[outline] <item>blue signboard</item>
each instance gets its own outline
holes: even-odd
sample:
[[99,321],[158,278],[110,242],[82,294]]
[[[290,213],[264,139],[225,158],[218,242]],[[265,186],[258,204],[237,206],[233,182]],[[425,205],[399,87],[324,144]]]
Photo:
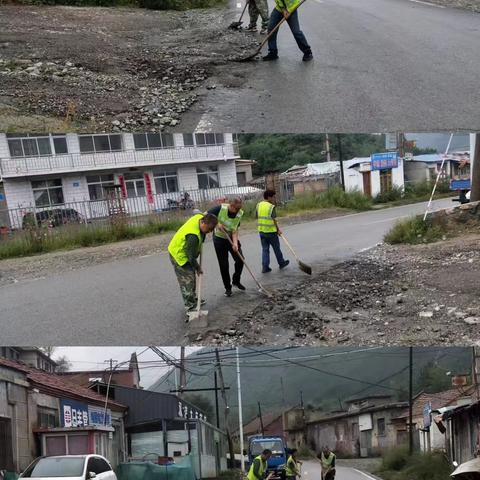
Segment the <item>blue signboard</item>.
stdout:
[[89,422],[90,425],[99,426],[112,426],[111,411],[107,408],[105,416],[105,409],[100,407],[90,406],[89,404],[88,408]]
[[72,428],[84,427],[89,425],[89,421],[88,406],[80,402],[75,401],[71,400],[61,400],[60,405],[61,403],[61,427]]
[[427,429],[431,426],[431,407],[430,403],[426,404],[425,403],[423,410],[423,416],[424,428]]
[[450,182],[450,189],[453,190],[470,190],[471,186],[471,184],[470,179],[452,179]]
[[378,170],[382,170],[396,168],[398,167],[398,152],[387,152],[383,153],[376,153],[371,155],[371,170],[373,171]]

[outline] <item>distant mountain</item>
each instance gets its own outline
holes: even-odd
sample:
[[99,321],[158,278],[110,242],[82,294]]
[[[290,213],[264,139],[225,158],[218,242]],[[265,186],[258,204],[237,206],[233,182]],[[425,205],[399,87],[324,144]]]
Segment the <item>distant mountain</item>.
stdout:
[[[342,348],[320,347],[281,348],[267,347],[240,347],[239,352],[241,363],[241,378],[244,420],[256,417],[259,401],[263,412],[274,412],[299,404],[302,391],[305,406],[321,407],[326,410],[343,408],[345,400],[351,397],[382,393],[391,393],[395,399],[405,400],[408,390],[408,348]],[[471,364],[471,349],[463,348],[414,348],[414,375],[417,393],[426,388],[434,389],[436,385],[448,387],[450,381],[445,372],[469,373]],[[188,357],[186,364],[187,371],[187,388],[210,388],[214,386],[215,360],[213,350],[204,349]],[[234,349],[221,352],[222,368],[226,386],[230,387],[227,394],[232,414],[232,422],[236,419],[238,405],[235,354]],[[173,371],[157,380],[149,389],[166,393],[174,387],[175,383]],[[213,405],[215,398],[213,392],[195,393],[201,395]],[[221,396],[219,400],[222,409]]]

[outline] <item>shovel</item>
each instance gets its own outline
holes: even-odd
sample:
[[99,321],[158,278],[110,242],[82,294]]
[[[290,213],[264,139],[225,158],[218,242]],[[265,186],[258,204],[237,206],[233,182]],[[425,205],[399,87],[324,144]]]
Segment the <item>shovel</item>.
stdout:
[[[195,311],[189,312],[188,317],[189,322],[193,321],[200,327],[206,327],[207,325],[208,310],[201,310],[201,302],[202,280],[203,274],[199,274],[197,277],[197,306]],[[201,269],[202,259],[202,254],[200,254],[199,264]]]
[[[245,258],[239,253],[241,252],[236,252],[236,254],[240,259],[244,265],[247,270],[250,274],[257,285],[259,289],[260,292],[264,294],[269,298],[273,298],[273,297],[272,293],[267,290],[258,280],[255,276],[250,268],[246,262]],[[232,246],[233,248],[233,242],[229,235],[225,230],[226,229],[221,228],[221,229],[225,234],[228,240]]]
[[290,244],[286,238],[282,233],[281,237],[284,241],[287,246],[294,256],[297,261],[299,269],[301,270],[305,273],[309,275],[313,274],[312,273],[312,269],[311,267],[300,260],[293,248]]
[[261,43],[257,50],[256,50],[251,54],[245,57],[237,58],[232,61],[239,62],[246,62],[254,59],[258,55],[259,55],[262,50],[264,46],[268,41],[278,30],[283,23],[288,20],[292,13],[293,13],[307,0],[302,0],[293,11],[289,13],[285,16],[282,19],[272,30]]
[[247,0],[244,7],[240,17],[238,21],[234,22],[233,22],[229,25],[229,29],[237,30],[240,29],[240,28],[243,23],[242,19],[244,15],[246,10],[249,3],[249,0]]

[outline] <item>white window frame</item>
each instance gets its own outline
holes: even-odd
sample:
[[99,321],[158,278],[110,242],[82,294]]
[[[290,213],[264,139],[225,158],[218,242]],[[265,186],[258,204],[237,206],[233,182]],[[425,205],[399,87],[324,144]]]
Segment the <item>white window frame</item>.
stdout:
[[[167,149],[175,148],[175,139],[174,134],[166,133],[150,132],[145,133],[133,133],[134,147],[136,151],[152,150]],[[140,136],[140,135],[144,136],[147,146],[146,148],[137,148],[135,145],[135,136]],[[161,146],[159,147],[156,146],[150,147],[149,142],[149,135],[156,135],[159,137]],[[172,145],[165,145],[164,137],[167,135],[171,136],[172,141]]]
[[[106,153],[119,152],[124,150],[124,143],[122,134],[114,133],[104,133],[102,134],[85,134],[79,135],[79,141],[80,153],[83,154],[102,153]],[[92,141],[93,145],[93,151],[81,151],[80,143],[80,139],[89,137],[93,139],[96,137],[102,137],[108,137],[109,146],[109,150],[101,150],[97,151],[95,145],[95,140]],[[111,142],[111,136],[120,137],[120,149],[112,149]]]
[[[94,176],[100,176],[100,180],[95,182],[89,182],[87,176],[85,177],[89,194],[89,197],[90,201],[99,201],[104,200],[108,197],[105,194],[105,189],[102,187],[107,186],[114,186],[115,184],[115,178],[113,174],[99,174]],[[88,187],[91,185],[100,185],[102,188],[102,192],[103,194],[101,198],[93,199],[91,197],[90,190]],[[105,175],[110,175],[112,176],[112,180],[102,180],[102,176],[104,176]],[[89,175],[89,176],[93,176],[94,175]]]
[[[35,135],[13,136],[7,136],[7,143],[9,147],[9,151],[11,158],[23,158],[40,157],[44,157],[56,155],[64,155],[68,154],[68,143],[65,135],[57,134],[46,134],[44,135]],[[23,142],[25,139],[30,141],[34,140],[36,144],[37,154],[25,154],[25,148]],[[58,153],[56,152],[54,140],[60,138],[65,139],[67,149],[67,153]],[[17,155],[13,156],[10,147],[10,141],[21,141],[22,155]],[[40,153],[38,142],[39,139],[44,139],[48,137],[50,152],[48,153]]]
[[[138,173],[139,177],[137,178],[133,178],[129,179],[125,177],[129,173],[124,173],[123,176],[124,180],[125,188],[127,192],[127,198],[140,198],[145,197],[147,193],[146,190],[145,177],[143,173]],[[139,182],[140,181],[144,182],[143,183],[144,192],[143,196],[138,194],[137,182]],[[128,183],[133,183],[134,188],[135,192],[135,196],[130,196],[128,192]]]
[[[54,179],[40,180],[46,183],[45,187],[33,187],[33,181],[31,182],[31,186],[35,204],[36,208],[49,208],[62,205],[65,205],[65,198],[63,190],[63,182],[61,178],[52,178]],[[42,190],[47,190],[49,202],[48,205],[37,205],[35,198],[35,192],[40,191],[44,191]],[[52,203],[50,194],[50,190],[58,190],[61,190],[63,199],[62,203]],[[55,187],[48,186],[47,182],[52,180],[60,180],[61,184],[60,186],[53,186]]]
[[[178,175],[178,171],[175,171],[175,173],[172,172],[174,171],[155,172],[155,170],[153,173],[153,177],[155,188],[156,193],[159,194],[165,193],[168,194],[172,193],[176,193],[180,191],[179,186]],[[165,180],[166,192],[162,192],[157,190],[157,186],[156,181],[157,179],[161,180]],[[176,186],[176,190],[169,191],[167,179],[174,178],[175,180]]]
[[[218,165],[208,165],[204,167],[197,167],[196,172],[197,174],[198,188],[202,190],[206,190],[210,189],[219,188],[221,187],[220,176]],[[211,186],[210,183],[210,176],[208,172],[199,172],[199,168],[215,169],[215,171],[212,170],[210,173],[215,173],[217,177],[217,181],[218,185],[216,186]],[[207,178],[208,187],[204,188],[200,186],[200,176],[206,176]]]

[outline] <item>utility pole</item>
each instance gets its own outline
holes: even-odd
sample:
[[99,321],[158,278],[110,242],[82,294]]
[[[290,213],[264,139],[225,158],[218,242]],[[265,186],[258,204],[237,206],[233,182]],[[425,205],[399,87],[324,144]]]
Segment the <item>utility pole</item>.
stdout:
[[325,140],[326,152],[327,162],[330,162],[331,160],[330,144],[329,139],[329,135],[327,132],[325,135]]
[[258,403],[258,412],[260,424],[262,435],[263,436],[265,436],[263,421],[261,409],[261,405],[259,401]]
[[474,152],[470,152],[474,155],[471,160],[471,166],[472,170],[471,179],[471,185],[470,200],[471,202],[480,200],[480,134],[476,133],[474,136],[475,140]]
[[413,374],[413,347],[410,347],[409,350],[409,454],[412,455],[413,453],[413,439],[414,441],[413,432]]
[[343,191],[345,191],[345,186],[344,169],[343,160],[342,145],[341,134],[337,134],[338,156],[339,161],[340,163],[341,183]]
[[240,348],[236,347],[236,353],[237,375],[237,382],[238,404],[239,426],[240,443],[241,465],[241,471],[244,472],[245,470],[244,448],[243,429],[243,421],[242,400],[241,385],[240,368],[239,353],[239,349]]
[[183,390],[185,389],[186,385],[185,361],[185,348],[183,345],[181,348],[180,370],[180,385],[179,389],[180,391],[180,396],[183,396]]
[[303,436],[303,442],[305,446],[307,442],[307,435],[306,418],[304,404],[303,397],[303,393],[304,392],[300,391],[300,403],[302,412],[302,416]]
[[233,443],[230,431],[229,420],[229,408],[226,393],[221,365],[219,351],[217,347],[215,350],[217,367],[221,393],[225,408],[225,430],[229,449],[230,463],[230,468],[233,468],[235,463],[234,450]]
[[219,410],[218,393],[218,384],[217,373],[215,370],[214,374],[214,378],[215,398],[215,404],[216,420],[216,424],[217,428],[220,428]]

